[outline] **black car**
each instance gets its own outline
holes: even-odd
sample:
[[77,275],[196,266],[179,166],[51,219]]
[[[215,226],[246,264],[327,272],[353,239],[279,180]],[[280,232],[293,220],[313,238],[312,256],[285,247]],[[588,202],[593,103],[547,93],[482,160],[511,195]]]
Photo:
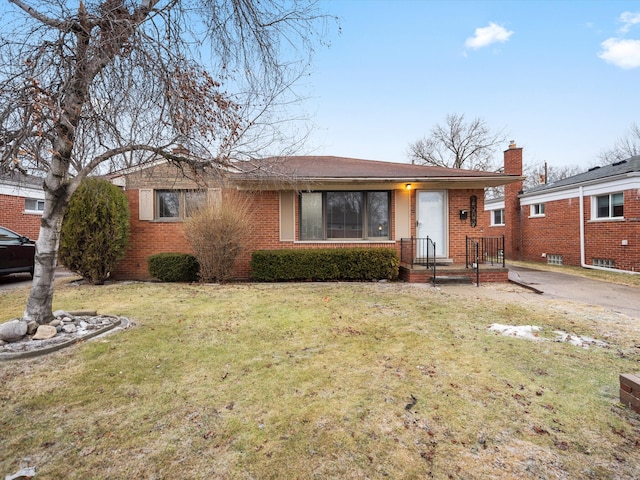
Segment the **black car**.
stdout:
[[0,227],[0,275],[6,275],[15,273],[28,272],[33,278],[34,268],[35,242],[4,227]]

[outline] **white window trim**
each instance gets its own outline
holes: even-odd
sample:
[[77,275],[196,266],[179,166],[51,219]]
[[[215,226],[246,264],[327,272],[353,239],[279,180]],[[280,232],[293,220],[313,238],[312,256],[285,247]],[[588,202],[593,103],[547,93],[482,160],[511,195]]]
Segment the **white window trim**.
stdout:
[[[505,226],[504,219],[505,219],[504,208],[497,208],[490,211],[491,213],[490,220],[491,218],[491,226]],[[495,223],[495,212],[500,210],[501,210],[503,211],[502,216],[503,222],[501,223]]]
[[623,221],[625,220],[624,213],[623,216],[611,217],[613,216],[605,217],[598,217],[597,214],[598,205],[597,204],[597,198],[605,196],[609,196],[609,208],[611,212],[611,196],[617,194],[623,194],[623,212],[624,210],[624,191],[615,191],[612,192],[597,194],[590,195],[591,215],[590,222],[600,222]]
[[44,199],[42,198],[26,197],[24,199],[26,204],[27,199],[28,200],[34,200],[38,205],[38,201],[43,203],[43,208],[42,210],[36,209],[27,209],[25,205],[24,214],[37,215],[41,215],[43,214],[44,206]]
[[540,202],[538,203],[532,204],[528,207],[530,207],[529,218],[537,218],[546,217],[545,213],[535,213],[535,210],[537,206],[542,206],[543,210],[545,207],[544,208],[545,203],[544,202]]

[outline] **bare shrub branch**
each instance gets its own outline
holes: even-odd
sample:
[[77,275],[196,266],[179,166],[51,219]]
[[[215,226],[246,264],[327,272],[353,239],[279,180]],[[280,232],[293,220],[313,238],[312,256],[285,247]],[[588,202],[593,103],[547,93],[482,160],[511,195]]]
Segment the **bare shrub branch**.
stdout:
[[233,267],[238,256],[247,246],[252,234],[253,221],[249,196],[241,195],[236,192],[226,192],[221,202],[210,198],[208,202],[196,210],[184,225],[184,230],[200,266],[199,276],[203,282],[225,282],[231,278]]

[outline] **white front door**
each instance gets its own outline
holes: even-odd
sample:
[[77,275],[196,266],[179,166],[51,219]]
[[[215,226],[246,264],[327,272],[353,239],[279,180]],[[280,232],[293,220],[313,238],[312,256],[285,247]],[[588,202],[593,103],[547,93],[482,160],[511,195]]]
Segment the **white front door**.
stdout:
[[[417,219],[416,228],[416,238],[421,239],[430,238],[435,244],[435,257],[446,257],[448,251],[447,218],[446,214],[447,208],[447,202],[446,191],[422,191],[420,190],[416,192],[417,196],[417,208],[416,215]],[[419,241],[417,255],[420,258],[428,257],[433,257],[434,252],[424,250],[431,247],[427,247],[425,242]]]

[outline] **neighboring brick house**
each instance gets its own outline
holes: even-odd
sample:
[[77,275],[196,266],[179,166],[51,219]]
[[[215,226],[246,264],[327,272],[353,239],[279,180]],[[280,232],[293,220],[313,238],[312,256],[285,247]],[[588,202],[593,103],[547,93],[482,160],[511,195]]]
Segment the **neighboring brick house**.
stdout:
[[[541,185],[525,192],[515,190],[517,183],[505,187],[505,198],[485,201],[485,220],[489,224],[488,230],[498,233],[504,232],[513,246],[512,250],[506,252],[507,259],[532,261],[553,264],[616,269],[635,272],[640,271],[640,155],[605,166],[593,168],[586,172],[549,184]],[[505,154],[505,172],[517,173],[517,162],[512,159],[519,154],[521,167],[522,151],[513,145]],[[509,163],[513,170],[506,169]]]
[[25,175],[17,171],[13,171],[6,173],[0,173],[0,225],[32,239],[36,240],[38,236],[44,203],[44,192],[42,186],[43,178]]
[[148,279],[147,258],[154,253],[192,251],[182,231],[182,223],[191,205],[201,200],[205,191],[213,193],[224,202],[227,191],[239,191],[251,198],[255,223],[250,249],[242,254],[235,267],[234,278],[250,279],[250,254],[254,250],[362,247],[392,247],[400,253],[400,238],[428,237],[436,240],[435,256],[444,263],[465,264],[466,236],[483,236],[484,188],[520,181],[521,177],[516,175],[325,156],[296,156],[235,163],[233,169],[226,169],[223,175],[213,175],[221,170],[186,176],[171,164],[161,161],[147,167],[130,169],[112,176],[112,182],[122,187],[128,197],[131,211],[131,239],[127,255],[112,274],[117,278]]

